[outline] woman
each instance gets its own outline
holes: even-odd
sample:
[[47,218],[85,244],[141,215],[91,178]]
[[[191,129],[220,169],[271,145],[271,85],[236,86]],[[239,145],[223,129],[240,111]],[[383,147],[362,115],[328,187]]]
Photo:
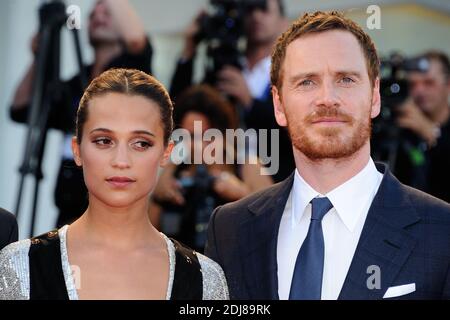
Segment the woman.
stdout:
[[105,72],[92,81],[82,97],[77,114],[76,135],[73,139],[72,146],[76,163],[82,169],[89,196],[89,206],[82,216],[72,224],[32,239],[16,242],[4,248],[0,254],[0,273],[4,280],[0,284],[0,299],[228,299],[228,293],[223,272],[215,262],[168,238],[153,227],[148,218],[149,195],[156,183],[158,167],[165,165],[173,146],[170,140],[172,128],[172,105],[166,89],[154,78],[138,70],[114,69]]
[[[210,216],[214,208],[225,203],[238,200],[252,193],[268,187],[273,183],[270,176],[261,174],[264,170],[256,156],[245,158],[246,161],[238,161],[238,152],[249,154],[246,149],[236,148],[234,141],[229,141],[226,130],[237,128],[237,117],[235,109],[217,90],[208,85],[197,85],[191,87],[178,97],[175,106],[174,117],[176,125],[185,131],[187,136],[193,137],[190,146],[185,146],[185,161],[178,165],[171,163],[164,170],[152,196],[154,202],[152,206],[152,220],[161,230],[185,243],[199,252],[203,252],[206,240],[206,231]],[[205,134],[210,128],[219,133],[210,143],[207,139],[196,138]],[[203,155],[201,163],[195,160],[195,152]],[[209,154],[208,149],[217,151],[212,153],[211,162],[207,158]]]

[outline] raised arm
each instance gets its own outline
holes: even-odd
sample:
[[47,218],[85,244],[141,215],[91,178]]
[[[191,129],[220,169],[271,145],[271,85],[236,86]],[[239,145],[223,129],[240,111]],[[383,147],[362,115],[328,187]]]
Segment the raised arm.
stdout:
[[[35,78],[36,63],[36,59],[34,58],[26,73],[17,87],[15,92],[12,104],[12,110],[14,111],[22,109],[26,107],[30,104],[33,87],[34,78]],[[33,37],[31,41],[31,51],[35,57],[38,49],[39,36],[37,32]]]
[[144,26],[135,9],[131,5],[128,0],[103,0],[108,9],[121,37],[125,43],[128,51],[131,53],[137,53],[142,51],[146,43],[146,36]]

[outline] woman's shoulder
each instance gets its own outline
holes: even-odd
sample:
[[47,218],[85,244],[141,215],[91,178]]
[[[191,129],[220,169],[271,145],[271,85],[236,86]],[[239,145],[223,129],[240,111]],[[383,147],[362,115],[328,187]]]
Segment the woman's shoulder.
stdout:
[[214,261],[172,238],[163,237],[170,241],[169,250],[173,250],[174,262],[176,261],[174,268],[174,278],[172,292],[172,298],[175,296],[182,296],[187,295],[194,299],[202,297],[203,300],[225,300],[229,299],[228,289],[225,277],[222,268]]
[[17,267],[23,261],[28,259],[28,255],[31,243],[31,239],[24,239],[26,240],[21,240],[10,244],[3,248],[0,252],[0,267],[2,271],[7,267]]
[[24,239],[26,240],[21,240],[10,244],[3,248],[0,252],[0,260],[2,263],[0,267],[3,267],[5,262],[10,262],[19,258],[26,256],[28,256],[28,252],[30,247],[31,241],[30,239]]
[[2,277],[2,281],[0,281],[0,300],[7,300],[28,299],[29,291],[29,260],[28,256],[31,242],[29,238],[24,240],[18,241],[10,244],[0,251],[0,273]]
[[203,278],[203,300],[229,300],[229,295],[228,288],[225,276],[223,271],[219,264],[202,254],[195,252],[196,255],[201,266],[201,270]]

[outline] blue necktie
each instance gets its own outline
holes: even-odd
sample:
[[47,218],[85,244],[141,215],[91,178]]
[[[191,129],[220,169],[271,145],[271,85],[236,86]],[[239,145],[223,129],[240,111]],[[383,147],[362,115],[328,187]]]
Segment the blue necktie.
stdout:
[[333,206],[328,198],[316,198],[311,201],[312,207],[312,211],[310,224],[307,236],[304,241],[299,251],[296,262],[289,296],[289,300],[321,300],[321,295],[324,259],[324,241],[321,222],[324,216]]

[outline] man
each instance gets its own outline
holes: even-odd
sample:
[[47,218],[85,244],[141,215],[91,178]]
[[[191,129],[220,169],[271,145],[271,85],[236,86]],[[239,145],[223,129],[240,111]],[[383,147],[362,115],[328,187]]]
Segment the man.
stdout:
[[[89,82],[104,71],[113,67],[134,68],[151,74],[151,67],[152,47],[147,37],[142,23],[137,14],[128,1],[103,0],[97,1],[89,18],[89,26],[88,30],[90,43],[94,50],[94,63],[85,67]],[[82,171],[77,168],[74,162],[71,147],[71,142],[74,130],[76,112],[78,104],[84,90],[81,86],[80,76],[79,74],[64,83],[63,93],[60,100],[52,102],[52,106],[49,116],[49,127],[61,130],[65,133],[65,137],[62,155],[62,159],[55,191],[55,201],[59,211],[57,225],[61,226],[78,218],[87,206],[87,191],[83,180]],[[28,110],[31,100],[32,88],[36,66],[36,61],[34,61],[17,89],[11,109],[11,116],[14,121],[25,122],[27,118]],[[38,50],[36,37],[32,45],[34,54]]]
[[0,208],[0,250],[9,244],[18,240],[18,227],[17,222],[14,216],[10,213],[4,209]]
[[[416,140],[414,145],[418,150],[421,144],[425,144],[424,153],[425,163],[423,189],[433,195],[450,203],[450,189],[448,185],[450,178],[450,107],[449,103],[450,83],[450,61],[444,52],[430,51],[420,56],[429,62],[429,69],[425,72],[411,72],[408,76],[411,98],[400,109],[401,113],[398,119],[398,125],[412,132],[412,140]],[[413,166],[407,157],[400,153],[403,157],[398,160],[399,179],[406,184],[412,184],[418,179]]]
[[384,165],[374,163],[370,157],[370,120],[378,115],[380,108],[379,77],[379,60],[373,43],[367,34],[352,21],[335,12],[329,13],[318,12],[305,15],[294,23],[279,39],[272,58],[271,77],[276,120],[282,126],[287,126],[293,143],[296,170],[288,179],[248,198],[217,208],[211,218],[206,253],[223,267],[233,299],[373,299],[390,298],[431,299],[450,298],[450,206],[442,201],[399,183]]
[[[279,147],[280,163],[278,171],[271,177],[277,182],[282,180],[289,176],[295,165],[287,132],[278,126],[274,117],[269,77],[270,67],[270,55],[274,44],[278,36],[285,28],[287,23],[284,14],[283,0],[266,0],[266,6],[248,5],[245,12],[244,21],[245,37],[247,41],[246,49],[242,61],[243,68],[241,70],[235,66],[227,65],[217,72],[215,84],[220,91],[232,98],[236,104],[244,126],[257,130],[262,129],[280,129]],[[200,26],[197,18],[186,32],[184,49],[171,83],[171,96],[176,97],[192,83],[193,66],[197,44],[196,39]],[[269,151],[273,150],[269,141]]]

